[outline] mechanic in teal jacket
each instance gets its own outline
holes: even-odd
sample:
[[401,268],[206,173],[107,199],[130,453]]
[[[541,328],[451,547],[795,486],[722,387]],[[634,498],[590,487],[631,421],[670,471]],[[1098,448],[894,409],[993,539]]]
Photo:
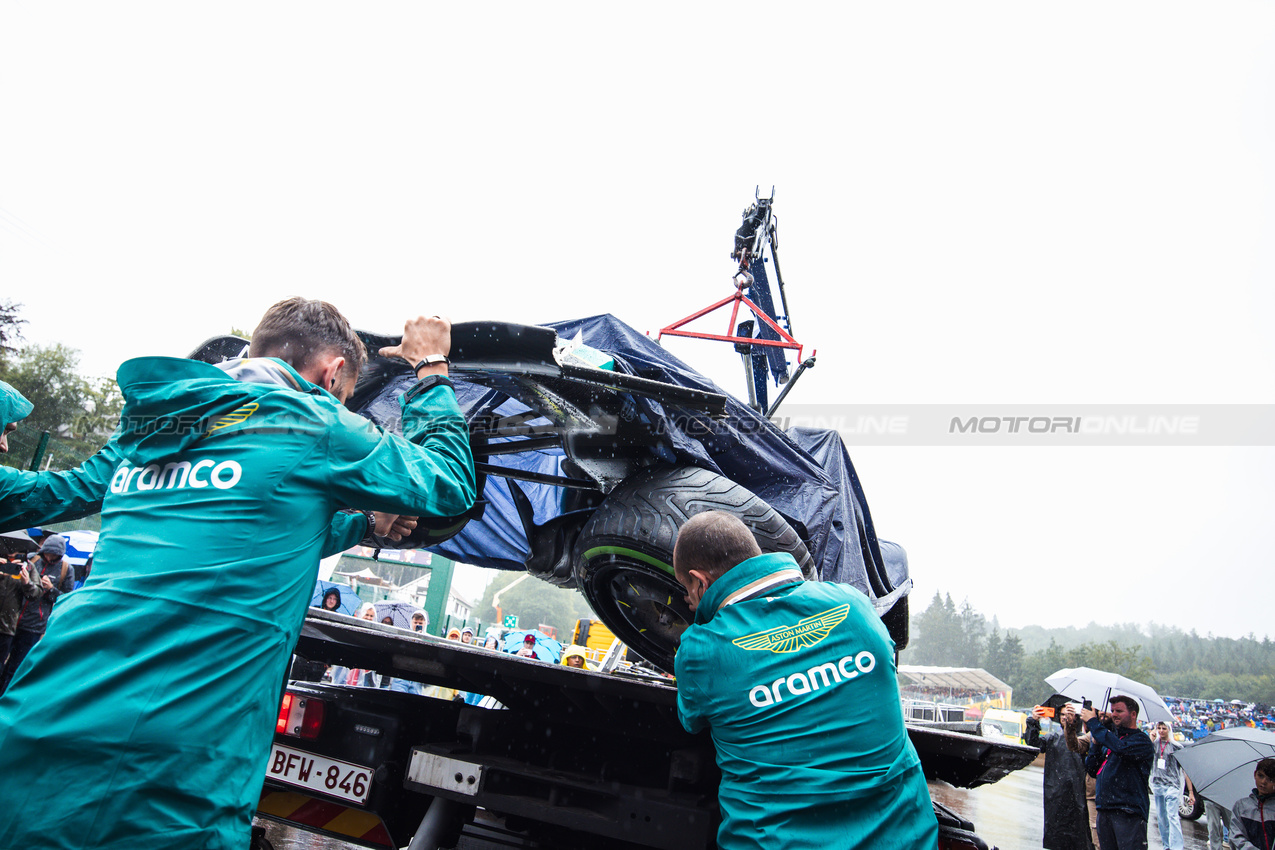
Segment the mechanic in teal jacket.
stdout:
[[918,757],[907,735],[900,705],[892,641],[866,596],[848,585],[804,581],[796,561],[786,553],[762,555],[750,530],[734,515],[716,511],[694,515],[680,530],[674,552],[674,568],[696,620],[683,634],[675,660],[680,721],[689,732],[711,731],[722,775],[719,796],[722,818],[717,845],[724,850],[744,848],[833,850],[837,848],[935,848],[939,831]]
[[[351,503],[395,514],[457,516],[475,499],[475,477],[466,426],[445,375],[451,325],[437,317],[409,321],[401,346],[382,352],[412,361],[422,381],[402,397],[404,440],[349,412],[339,403],[352,388],[364,355],[361,343],[334,307],[292,298],[271,308],[253,335],[253,355],[276,355],[215,366],[188,360],[148,357],[124,363],[117,377],[126,402],[119,430],[100,457],[114,462],[102,508],[102,531],[90,580],[56,606],[46,636],[30,654],[0,702],[0,766],[7,804],[0,808],[0,847],[243,850],[266,768],[284,674],[312,592],[320,553],[331,544],[333,512]],[[360,516],[355,530],[370,531]]]
[[[35,473],[0,465],[0,532],[55,522],[72,520],[99,513],[113,473],[122,459],[113,441],[72,470]],[[366,534],[367,521],[362,513],[342,511],[333,515],[322,557],[341,552],[358,543]],[[7,382],[0,382],[0,454],[8,451],[7,437],[33,409],[31,402]],[[374,512],[381,527],[377,530],[391,542],[414,529],[414,520]]]
[[17,429],[17,423],[28,416],[33,408],[32,403],[16,389],[4,381],[0,381],[0,453],[8,453],[8,435]]

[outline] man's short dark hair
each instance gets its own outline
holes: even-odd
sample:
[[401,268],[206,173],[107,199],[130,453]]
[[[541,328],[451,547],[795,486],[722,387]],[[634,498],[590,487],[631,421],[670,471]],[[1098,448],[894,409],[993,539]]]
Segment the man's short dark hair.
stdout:
[[346,358],[346,375],[356,379],[366,360],[366,350],[349,323],[336,307],[327,302],[294,297],[278,302],[269,308],[252,334],[249,357],[276,357],[290,364],[299,371],[309,368],[317,357],[334,351]]
[[1109,705],[1122,704],[1130,714],[1137,715],[1140,713],[1139,705],[1135,699],[1131,697],[1123,695],[1118,695],[1109,700]]
[[1275,781],[1275,758],[1263,758],[1256,763],[1255,772],[1260,772],[1266,776],[1269,780]]
[[709,511],[692,516],[679,531],[674,549],[675,572],[683,576],[691,570],[703,571],[712,578],[716,578],[743,561],[763,554],[753,534],[737,516],[721,511]]

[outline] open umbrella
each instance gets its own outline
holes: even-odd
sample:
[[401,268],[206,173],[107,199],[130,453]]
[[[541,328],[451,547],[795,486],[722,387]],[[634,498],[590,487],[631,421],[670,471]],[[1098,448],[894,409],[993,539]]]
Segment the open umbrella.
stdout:
[[1162,720],[1169,723],[1173,723],[1173,718],[1164,702],[1151,687],[1123,676],[1086,667],[1063,668],[1044,679],[1058,693],[1078,701],[1089,699],[1098,710],[1108,710],[1110,698],[1116,695],[1125,695],[1134,698],[1140,705],[1138,718],[1141,722]]
[[83,566],[92,555],[98,543],[100,532],[83,530],[73,530],[59,533],[66,541],[65,559],[74,566]]
[[339,596],[338,607],[335,609],[336,613],[355,616],[363,603],[362,599],[347,585],[321,580],[317,580],[310,604],[311,607],[322,608],[324,596],[331,590],[335,589]]
[[1256,762],[1263,758],[1275,757],[1275,732],[1245,727],[1236,727],[1214,732],[1176,753],[1176,759],[1190,778],[1198,794],[1227,809],[1232,809],[1236,801],[1248,796],[1254,786],[1253,774]]
[[24,530],[17,530],[0,534],[0,554],[35,552],[40,547]]
[[515,653],[521,649],[528,634],[535,636],[535,650],[540,660],[555,664],[560,660],[563,648],[561,643],[537,630],[520,630],[507,632],[503,639],[502,650],[507,653]]
[[374,603],[376,619],[379,623],[385,616],[390,616],[393,621],[393,626],[411,631],[411,616],[415,613],[423,611],[419,607],[407,602],[395,601],[380,601]]

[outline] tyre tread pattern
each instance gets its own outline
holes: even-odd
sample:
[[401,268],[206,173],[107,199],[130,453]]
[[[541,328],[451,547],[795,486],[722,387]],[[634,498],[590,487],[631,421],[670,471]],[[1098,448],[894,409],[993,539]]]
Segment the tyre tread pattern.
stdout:
[[[675,649],[642,634],[622,619],[604,587],[609,555],[587,559],[583,554],[596,547],[615,546],[639,552],[671,566],[674,543],[679,529],[691,516],[710,510],[722,510],[739,517],[752,531],[763,553],[786,552],[792,554],[807,579],[817,580],[814,561],[800,537],[780,514],[746,488],[712,471],[696,467],[658,467],[629,479],[614,490],[587,522],[576,541],[573,560],[577,585],[595,612],[622,641],[644,657],[671,673]],[[664,577],[680,605],[681,593],[672,575],[649,565],[632,561],[628,568]]]
[[721,510],[738,516],[752,531],[763,553],[786,552],[792,553],[808,580],[816,577],[813,560],[799,536],[775,510],[744,487],[709,470],[696,467],[660,468],[631,479],[616,489],[594,514],[580,536],[579,552],[600,544],[621,543],[671,562],[671,554],[678,530],[692,515],[711,510]]

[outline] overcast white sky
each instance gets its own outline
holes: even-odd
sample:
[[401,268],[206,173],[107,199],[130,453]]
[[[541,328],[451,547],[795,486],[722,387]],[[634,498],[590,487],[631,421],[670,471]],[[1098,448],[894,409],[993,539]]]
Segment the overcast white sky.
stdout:
[[[650,332],[731,293],[730,238],[757,184],[775,187],[783,266],[797,336],[820,356],[791,398],[803,404],[1275,403],[1271,232],[1275,232],[1275,7],[1265,3],[1024,3],[726,4],[118,3],[0,3],[0,295],[23,302],[29,342],[62,341],[82,349],[87,370],[105,375],[132,355],[185,353],[207,336],[253,325],[268,304],[295,293],[337,302],[359,327],[397,332],[408,313],[537,322],[608,312]],[[851,447],[880,533],[908,548],[919,606],[939,588],[1012,626],[1154,621],[1230,636],[1270,634],[1275,453],[1271,448]],[[734,353],[678,340],[669,347],[736,392],[744,389]]]

